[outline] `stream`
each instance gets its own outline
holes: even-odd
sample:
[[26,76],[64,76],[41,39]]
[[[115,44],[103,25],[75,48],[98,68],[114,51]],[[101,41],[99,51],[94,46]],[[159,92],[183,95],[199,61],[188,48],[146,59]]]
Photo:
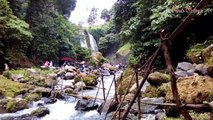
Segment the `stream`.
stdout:
[[[41,100],[30,103],[28,109],[21,110],[14,113],[8,113],[0,114],[0,120],[103,120],[105,116],[104,114],[100,115],[97,111],[98,110],[84,111],[76,111],[75,108],[76,104],[79,99],[71,96],[66,96],[64,100],[57,99],[57,102],[56,102],[52,104],[44,104],[45,98],[42,98]],[[34,110],[38,108],[39,108],[38,104],[42,104],[50,110],[50,114],[47,115],[41,118],[33,118],[29,116],[26,115],[28,115]],[[103,80],[104,80],[105,93],[106,95],[113,80],[114,75],[109,75],[111,76],[104,76]],[[88,90],[83,90],[83,92],[80,91],[78,94],[80,95],[87,96],[93,96],[95,97],[98,88],[94,88],[96,89]],[[62,88],[66,86],[67,85],[71,85],[71,83],[75,81],[73,80],[60,80],[62,81],[58,81],[58,85],[54,87],[58,88]],[[142,116],[141,120],[155,120],[155,114],[142,114]],[[114,90],[115,88],[114,84],[113,84],[108,97],[107,99],[113,98],[114,94]],[[104,89],[99,89],[99,94],[98,92],[97,98],[103,98],[103,90]],[[119,71],[115,73],[115,78],[119,77],[123,71]],[[103,101],[104,100],[96,99],[96,103],[100,105]],[[137,119],[137,116],[133,116],[135,117],[131,117],[131,119]],[[110,119],[111,114],[107,115]],[[101,77],[99,77],[98,80],[101,81]],[[145,109],[150,108],[148,105]],[[98,85],[102,83],[100,82],[99,82],[97,86],[100,86]],[[149,84],[145,83],[145,87]],[[146,89],[142,88],[142,92]],[[100,85],[101,87],[102,88],[102,85]]]
[[[8,113],[0,114],[0,120],[20,120],[20,118],[18,119],[13,119],[15,118],[24,115],[29,114],[34,110],[38,108],[39,108],[38,103],[43,103],[44,105],[44,107],[46,107],[50,110],[50,114],[49,114],[42,118],[30,118],[33,120],[99,120],[103,119],[104,116],[99,114],[97,111],[98,110],[84,111],[76,111],[75,108],[76,103],[80,99],[69,96],[66,96],[66,98],[62,100],[59,100],[58,98],[57,102],[56,102],[52,104],[44,104],[44,100],[42,99],[38,101],[34,102],[29,105],[29,109],[26,109],[18,111],[14,113]],[[104,76],[104,82],[105,92],[107,95],[109,88],[114,76],[112,75],[108,76]],[[85,96],[87,95],[91,96],[95,96],[98,88],[94,88],[96,89],[88,90],[83,90],[83,94],[82,92],[79,92],[79,95],[83,95],[82,94]],[[63,80],[63,82],[61,81],[58,82],[58,86],[55,87],[63,87],[70,84],[74,80]],[[109,93],[108,99],[112,98],[114,94],[114,85],[112,85],[112,87]],[[99,98],[103,98],[103,91],[104,90],[100,89],[97,97]],[[97,98],[96,103],[98,103],[99,105],[104,101],[102,100],[98,100]],[[120,77],[121,72],[117,72],[115,75],[116,79],[119,75]],[[99,82],[101,78],[99,76]],[[28,119],[23,119],[26,120],[30,120]],[[100,84],[96,85],[99,86],[99,85]]]

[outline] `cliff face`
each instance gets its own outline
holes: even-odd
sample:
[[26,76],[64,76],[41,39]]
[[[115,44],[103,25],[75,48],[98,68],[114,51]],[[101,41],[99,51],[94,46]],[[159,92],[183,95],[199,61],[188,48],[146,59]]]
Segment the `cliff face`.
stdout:
[[114,54],[109,55],[108,58],[110,62],[111,63],[115,65],[120,63],[126,65],[128,61],[128,57],[129,57],[131,50],[130,52],[131,44],[130,43],[126,43],[126,44],[119,48],[117,52]]

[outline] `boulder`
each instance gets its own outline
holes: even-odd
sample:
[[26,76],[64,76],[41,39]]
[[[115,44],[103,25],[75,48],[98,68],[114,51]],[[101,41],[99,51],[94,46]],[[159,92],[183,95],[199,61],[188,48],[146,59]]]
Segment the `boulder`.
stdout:
[[187,71],[193,69],[194,69],[194,67],[191,63],[187,62],[181,62],[179,63],[178,64],[176,69],[178,72],[178,68],[179,69],[183,71]]
[[56,98],[55,98],[43,98],[45,104],[52,104],[58,101],[57,100]]
[[49,78],[56,80],[57,78],[57,74],[53,73],[51,73],[47,75]]
[[76,89],[77,88],[86,87],[85,83],[81,81],[80,81],[76,83],[75,84]]
[[195,72],[201,75],[207,75],[207,71],[208,73],[207,68],[204,64],[199,64],[195,66]]
[[72,94],[73,93],[73,89],[69,88],[65,88],[64,91],[64,93],[68,94]]
[[48,114],[50,113],[49,109],[45,107],[41,107],[31,112],[31,115],[34,116],[39,117],[39,118],[43,117]]
[[50,88],[39,87],[35,88],[32,92],[33,93],[37,93],[42,94],[43,98],[44,97],[50,96],[49,95],[51,91],[51,89]]
[[[156,109],[158,106],[154,105],[150,105],[144,104],[142,103],[163,103],[164,102],[164,98],[162,97],[158,98],[143,98],[141,101],[141,105],[140,103],[141,107],[141,112],[144,113],[151,113],[152,112],[153,113]],[[133,105],[133,109],[137,110],[137,105],[138,107],[137,103],[134,103]]]
[[169,82],[169,75],[163,73],[157,72],[153,72],[155,73],[151,73],[148,77],[147,80],[151,85],[156,86],[160,86],[161,84]]
[[73,79],[75,77],[76,73],[74,72],[67,72],[64,76],[65,81],[66,80]]
[[73,66],[67,66],[67,65],[63,68],[68,72],[76,72],[78,70]]
[[17,82],[24,81],[26,81],[24,79],[24,75],[19,74],[19,75],[12,74],[12,77],[11,75],[12,80]]
[[84,74],[79,74],[75,77],[74,82],[76,83],[80,81],[83,81],[84,82],[86,86],[96,86],[98,82],[97,81],[97,76],[93,74],[88,74],[90,75]]
[[23,109],[28,108],[27,103],[27,101],[25,100],[21,100],[11,99],[7,101],[6,111],[7,110],[9,112],[15,112]]
[[57,81],[51,78],[47,77],[46,79],[45,77],[45,87],[51,87],[56,85],[57,83]]
[[207,64],[211,64],[208,62],[213,62],[212,58],[213,60],[213,44],[211,44],[211,45],[204,49],[203,48],[202,54],[203,60],[204,58],[204,63]]
[[39,73],[35,70],[36,69],[31,68],[27,69],[28,72],[32,74],[35,74]]
[[[211,78],[207,76],[189,76],[191,77],[179,78],[177,81],[177,86],[180,98],[183,103],[187,103],[196,104],[202,103],[204,101],[213,101],[213,78]],[[173,99],[171,90],[169,90],[166,95],[166,101],[169,102],[174,102],[174,99]]]

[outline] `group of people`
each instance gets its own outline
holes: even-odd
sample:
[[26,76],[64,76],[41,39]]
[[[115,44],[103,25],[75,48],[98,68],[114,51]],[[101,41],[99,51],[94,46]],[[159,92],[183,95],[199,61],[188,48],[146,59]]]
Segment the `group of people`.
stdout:
[[42,64],[41,68],[52,68],[53,66],[53,62],[48,60],[46,61],[45,61],[43,65]]

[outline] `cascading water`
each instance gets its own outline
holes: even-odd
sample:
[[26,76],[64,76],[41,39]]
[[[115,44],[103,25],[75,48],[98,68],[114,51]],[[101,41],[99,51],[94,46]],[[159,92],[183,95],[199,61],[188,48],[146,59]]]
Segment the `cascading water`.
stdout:
[[91,46],[92,54],[96,53],[97,51],[98,53],[98,47],[96,41],[93,36],[89,33],[88,32],[90,44]]

